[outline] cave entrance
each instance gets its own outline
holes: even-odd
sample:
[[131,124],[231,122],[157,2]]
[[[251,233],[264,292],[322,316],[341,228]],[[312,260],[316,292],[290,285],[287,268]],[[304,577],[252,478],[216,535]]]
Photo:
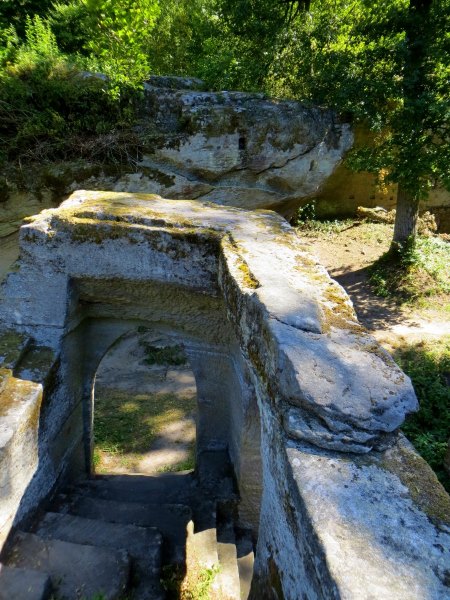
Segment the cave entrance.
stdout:
[[168,472],[189,471],[195,469],[197,406],[197,391],[195,378],[182,344],[172,338],[142,329],[123,336],[108,350],[100,363],[95,377],[94,396],[94,432],[93,471],[98,474],[124,474],[137,473],[147,475]]

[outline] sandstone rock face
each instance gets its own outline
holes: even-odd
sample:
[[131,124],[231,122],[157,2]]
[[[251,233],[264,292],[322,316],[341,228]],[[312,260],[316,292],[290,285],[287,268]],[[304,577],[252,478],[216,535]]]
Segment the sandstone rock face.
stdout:
[[146,84],[146,119],[153,120],[160,136],[154,148],[146,148],[140,165],[155,170],[155,185],[151,191],[169,198],[185,198],[200,197],[205,201],[246,208],[272,208],[282,211],[317,191],[334,169],[353,140],[348,124],[337,123],[334,113],[317,108],[308,108],[297,102],[269,100],[262,95],[236,92],[215,93],[165,87],[159,85],[169,85],[155,77]]
[[120,144],[115,150],[121,159],[105,159],[99,164],[90,164],[82,161],[41,166],[26,166],[18,172],[8,174],[0,184],[0,202],[5,210],[0,215],[0,237],[17,229],[20,218],[61,202],[65,196],[78,189],[104,190],[138,193],[154,193],[170,199],[200,199],[210,202],[249,209],[270,208],[286,214],[293,211],[305,198],[317,192],[332,172],[352,143],[353,137],[348,124],[339,123],[331,111],[307,107],[298,102],[270,100],[261,94],[230,92],[213,93],[201,91],[202,82],[195,79],[172,77],[153,77],[145,85],[145,95],[131,150],[111,138],[109,145]]

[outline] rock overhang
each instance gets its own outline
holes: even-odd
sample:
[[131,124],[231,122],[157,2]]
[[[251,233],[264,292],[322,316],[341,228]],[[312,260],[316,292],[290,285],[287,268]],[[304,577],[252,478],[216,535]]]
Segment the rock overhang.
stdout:
[[154,281],[186,287],[223,298],[230,323],[255,374],[268,389],[289,437],[328,449],[359,453],[385,447],[408,413],[417,409],[417,401],[410,382],[390,357],[359,324],[347,294],[306,251],[299,237],[283,218],[269,211],[249,211],[183,200],[171,201],[145,194],[79,191],[57,209],[47,210],[32,218],[21,229],[21,258],[19,271],[11,274],[3,287],[0,314],[6,327],[33,333],[45,329],[45,322],[63,335],[67,326],[68,281],[88,279],[143,282]]

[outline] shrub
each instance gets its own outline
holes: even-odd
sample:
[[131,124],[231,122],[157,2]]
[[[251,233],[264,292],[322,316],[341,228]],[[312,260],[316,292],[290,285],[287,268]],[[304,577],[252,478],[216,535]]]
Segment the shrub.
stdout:
[[443,463],[450,434],[450,391],[446,379],[450,373],[450,336],[438,342],[417,344],[398,349],[395,353],[394,357],[403,370],[410,376],[420,403],[420,408],[418,412],[408,417],[403,427],[403,431],[412,442],[418,451],[435,471],[441,481],[450,493],[450,480],[443,468]]
[[[103,143],[102,135],[108,134],[108,145],[112,146],[121,138],[120,131],[130,125],[134,118],[136,91],[126,84],[122,83],[120,95],[111,92],[111,85],[107,78],[83,71],[83,63],[80,58],[67,55],[60,51],[50,24],[38,16],[27,18],[25,41],[18,45],[10,35],[9,48],[5,47],[0,75],[0,136],[3,142],[0,152],[0,161],[37,161],[61,159],[82,156],[82,150],[86,158],[90,158],[90,154],[101,159],[102,151],[112,152]],[[84,141],[80,145],[80,135]],[[93,141],[87,144],[90,137]]]

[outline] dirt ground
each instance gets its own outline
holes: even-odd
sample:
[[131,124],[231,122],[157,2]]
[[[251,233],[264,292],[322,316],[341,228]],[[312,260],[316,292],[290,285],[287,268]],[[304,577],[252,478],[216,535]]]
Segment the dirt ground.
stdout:
[[319,232],[298,230],[299,235],[308,247],[310,252],[315,255],[332,276],[343,286],[351,298],[360,321],[374,336],[382,344],[389,350],[406,344],[435,339],[450,334],[450,320],[443,304],[450,299],[443,299],[440,306],[432,305],[420,307],[400,306],[393,300],[375,295],[368,281],[367,267],[388,250],[392,237],[392,226],[383,224],[365,223],[358,224],[350,223],[347,228],[339,232]]

